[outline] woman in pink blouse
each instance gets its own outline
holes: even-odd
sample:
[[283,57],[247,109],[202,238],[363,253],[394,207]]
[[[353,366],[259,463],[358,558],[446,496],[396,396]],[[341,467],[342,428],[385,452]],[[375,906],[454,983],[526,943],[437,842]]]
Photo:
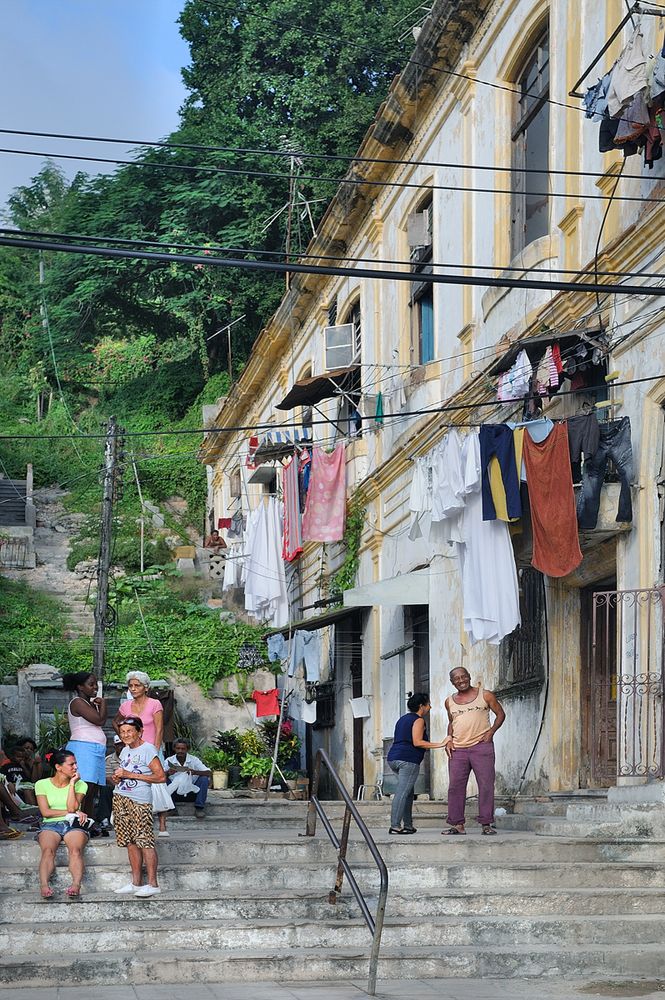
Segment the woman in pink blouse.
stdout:
[[121,703],[113,723],[114,728],[119,735],[119,727],[124,717],[139,717],[143,724],[143,737],[144,741],[153,745],[159,751],[162,745],[163,731],[163,708],[160,700],[149,697],[150,679],[146,673],[141,671],[132,671],[125,676],[132,699]]

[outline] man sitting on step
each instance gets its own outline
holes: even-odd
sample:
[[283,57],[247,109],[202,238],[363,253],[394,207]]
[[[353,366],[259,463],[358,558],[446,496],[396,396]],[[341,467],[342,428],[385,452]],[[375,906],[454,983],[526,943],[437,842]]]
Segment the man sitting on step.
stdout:
[[189,753],[189,742],[185,739],[179,739],[174,742],[174,755],[165,760],[165,770],[168,781],[168,789],[170,794],[175,797],[184,797],[191,793],[196,793],[195,806],[195,814],[198,819],[203,819],[205,814],[205,806],[210,781],[212,774],[199,758]]

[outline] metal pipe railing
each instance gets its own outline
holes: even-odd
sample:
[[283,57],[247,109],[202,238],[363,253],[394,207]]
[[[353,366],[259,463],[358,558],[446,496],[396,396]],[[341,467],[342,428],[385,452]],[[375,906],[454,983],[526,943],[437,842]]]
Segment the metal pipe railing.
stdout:
[[[308,808],[305,837],[315,837],[317,816],[319,816],[326,832],[338,855],[338,864],[335,885],[329,894],[329,902],[334,905],[342,889],[343,879],[345,874],[372,936],[368,980],[368,995],[375,996],[379,954],[388,892],[388,873],[386,865],[361,815],[325,751],[318,749],[315,759],[311,794]],[[351,819],[356,823],[379,870],[380,886],[376,914],[372,916],[363,894],[346,859]],[[345,809],[340,840],[337,836],[318,796],[321,763],[325,765],[345,805]]]

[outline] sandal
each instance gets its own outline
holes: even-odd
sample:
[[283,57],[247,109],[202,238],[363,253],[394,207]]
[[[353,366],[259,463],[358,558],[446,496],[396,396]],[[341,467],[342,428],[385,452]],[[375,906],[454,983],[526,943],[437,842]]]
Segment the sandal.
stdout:
[[54,890],[50,886],[40,887],[40,894],[43,899],[51,899],[54,895]]
[[442,831],[442,835],[452,836],[459,835],[466,835],[466,831],[462,831],[455,827],[450,827],[448,830]]
[[6,841],[19,839],[23,836],[23,832],[17,830],[13,828],[7,828],[9,829],[5,832],[0,833],[0,841]]
[[490,825],[483,825],[482,830],[482,835],[497,835],[497,831]]
[[72,885],[66,889],[66,895],[70,898],[80,898],[80,887],[76,887]]
[[412,833],[415,833],[415,829],[411,828],[393,828],[391,827],[388,831],[390,835],[408,835]]

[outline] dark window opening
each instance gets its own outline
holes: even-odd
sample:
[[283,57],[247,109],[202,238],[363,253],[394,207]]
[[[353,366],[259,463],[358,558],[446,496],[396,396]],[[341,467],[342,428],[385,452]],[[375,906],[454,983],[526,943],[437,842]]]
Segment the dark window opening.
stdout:
[[[435,359],[434,341],[434,324],[433,287],[431,283],[420,279],[411,284],[410,304],[414,351],[418,364],[426,364]],[[433,202],[430,196],[426,201],[421,204],[414,216],[414,224],[409,227],[411,232],[410,239],[414,241],[409,250],[414,274],[423,276],[432,273],[433,247]]]
[[519,95],[517,102],[516,119],[512,135],[513,157],[512,253],[517,253],[528,244],[549,233],[549,38],[546,32],[534,48],[517,80]]
[[500,645],[500,688],[543,680],[544,672],[544,627],[545,609],[544,576],[533,568],[526,568],[520,571],[520,601],[521,625],[503,639]]

